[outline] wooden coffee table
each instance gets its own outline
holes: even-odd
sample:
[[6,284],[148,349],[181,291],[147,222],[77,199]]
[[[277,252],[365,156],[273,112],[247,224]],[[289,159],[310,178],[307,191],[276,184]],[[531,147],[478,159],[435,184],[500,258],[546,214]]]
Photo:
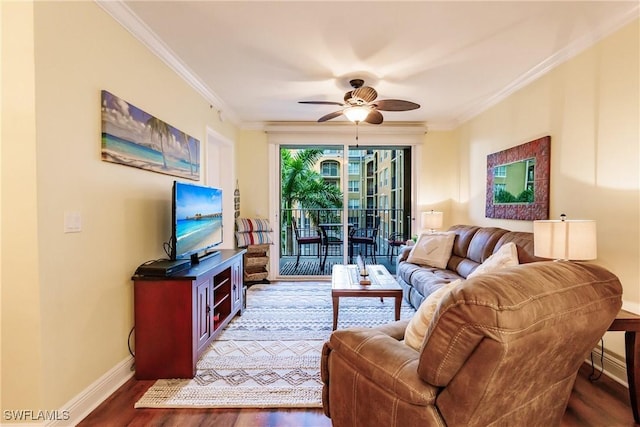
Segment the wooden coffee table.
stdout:
[[402,297],[402,289],[395,279],[386,269],[383,265],[366,265],[368,273],[367,279],[371,282],[369,285],[361,285],[360,282],[361,277],[357,265],[334,265],[332,272],[333,327],[334,331],[337,327],[339,307],[339,297],[391,297],[395,298],[395,319],[399,320],[400,316]]

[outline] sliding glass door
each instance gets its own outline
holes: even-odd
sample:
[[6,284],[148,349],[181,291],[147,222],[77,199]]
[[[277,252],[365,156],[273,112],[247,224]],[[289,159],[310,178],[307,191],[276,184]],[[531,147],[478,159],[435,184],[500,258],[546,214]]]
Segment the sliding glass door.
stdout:
[[391,273],[395,272],[396,242],[405,241],[410,235],[410,185],[411,149],[407,147],[282,146],[279,150],[280,170],[280,205],[279,276],[320,277],[329,276],[333,265],[355,262],[355,258],[359,255],[368,263],[384,264]]

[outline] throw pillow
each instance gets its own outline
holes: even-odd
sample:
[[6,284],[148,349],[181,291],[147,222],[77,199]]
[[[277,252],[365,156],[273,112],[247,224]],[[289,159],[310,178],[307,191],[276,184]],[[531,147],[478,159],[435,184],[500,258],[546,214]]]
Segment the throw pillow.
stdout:
[[490,273],[510,266],[514,266],[519,264],[517,249],[516,245],[512,242],[509,242],[500,247],[498,251],[493,254],[488,258],[471,273],[467,277],[467,279],[486,273]]
[[269,232],[236,232],[235,234],[237,241],[237,247],[245,247],[250,245],[269,244],[273,243]]
[[423,233],[418,239],[416,243],[413,247],[408,257],[407,262],[420,265],[425,265],[445,269],[451,256],[455,237],[455,232],[440,232],[438,233]]
[[438,289],[427,296],[409,322],[405,330],[404,343],[416,350],[420,351],[427,330],[434,316],[436,309],[446,294],[463,280],[459,279],[443,285]]
[[266,219],[258,219],[240,218],[236,218],[236,226],[237,232],[268,232],[272,231],[269,221]]

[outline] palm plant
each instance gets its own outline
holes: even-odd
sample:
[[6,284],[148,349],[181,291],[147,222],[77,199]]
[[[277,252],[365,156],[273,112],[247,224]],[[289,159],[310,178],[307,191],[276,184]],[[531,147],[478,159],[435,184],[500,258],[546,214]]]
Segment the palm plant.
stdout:
[[160,140],[160,144],[161,152],[163,160],[163,165],[164,169],[167,169],[167,165],[165,152],[164,141],[169,138],[170,132],[168,125],[163,121],[155,117],[152,117],[147,120],[146,124],[150,129],[152,135],[157,134]]
[[189,136],[184,132],[180,132],[182,140],[182,144],[187,148],[189,161],[190,169],[190,173],[193,177],[194,173],[194,163],[192,157],[191,144],[190,146],[189,140]]

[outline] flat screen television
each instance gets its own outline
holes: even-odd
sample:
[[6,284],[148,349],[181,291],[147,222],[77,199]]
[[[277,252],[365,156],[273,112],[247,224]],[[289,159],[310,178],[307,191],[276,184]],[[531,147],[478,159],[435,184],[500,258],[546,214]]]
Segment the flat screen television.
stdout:
[[221,189],[173,181],[171,256],[171,260],[190,259],[192,264],[196,264],[205,257],[217,253],[211,250],[223,242],[223,219],[222,210],[223,202]]

